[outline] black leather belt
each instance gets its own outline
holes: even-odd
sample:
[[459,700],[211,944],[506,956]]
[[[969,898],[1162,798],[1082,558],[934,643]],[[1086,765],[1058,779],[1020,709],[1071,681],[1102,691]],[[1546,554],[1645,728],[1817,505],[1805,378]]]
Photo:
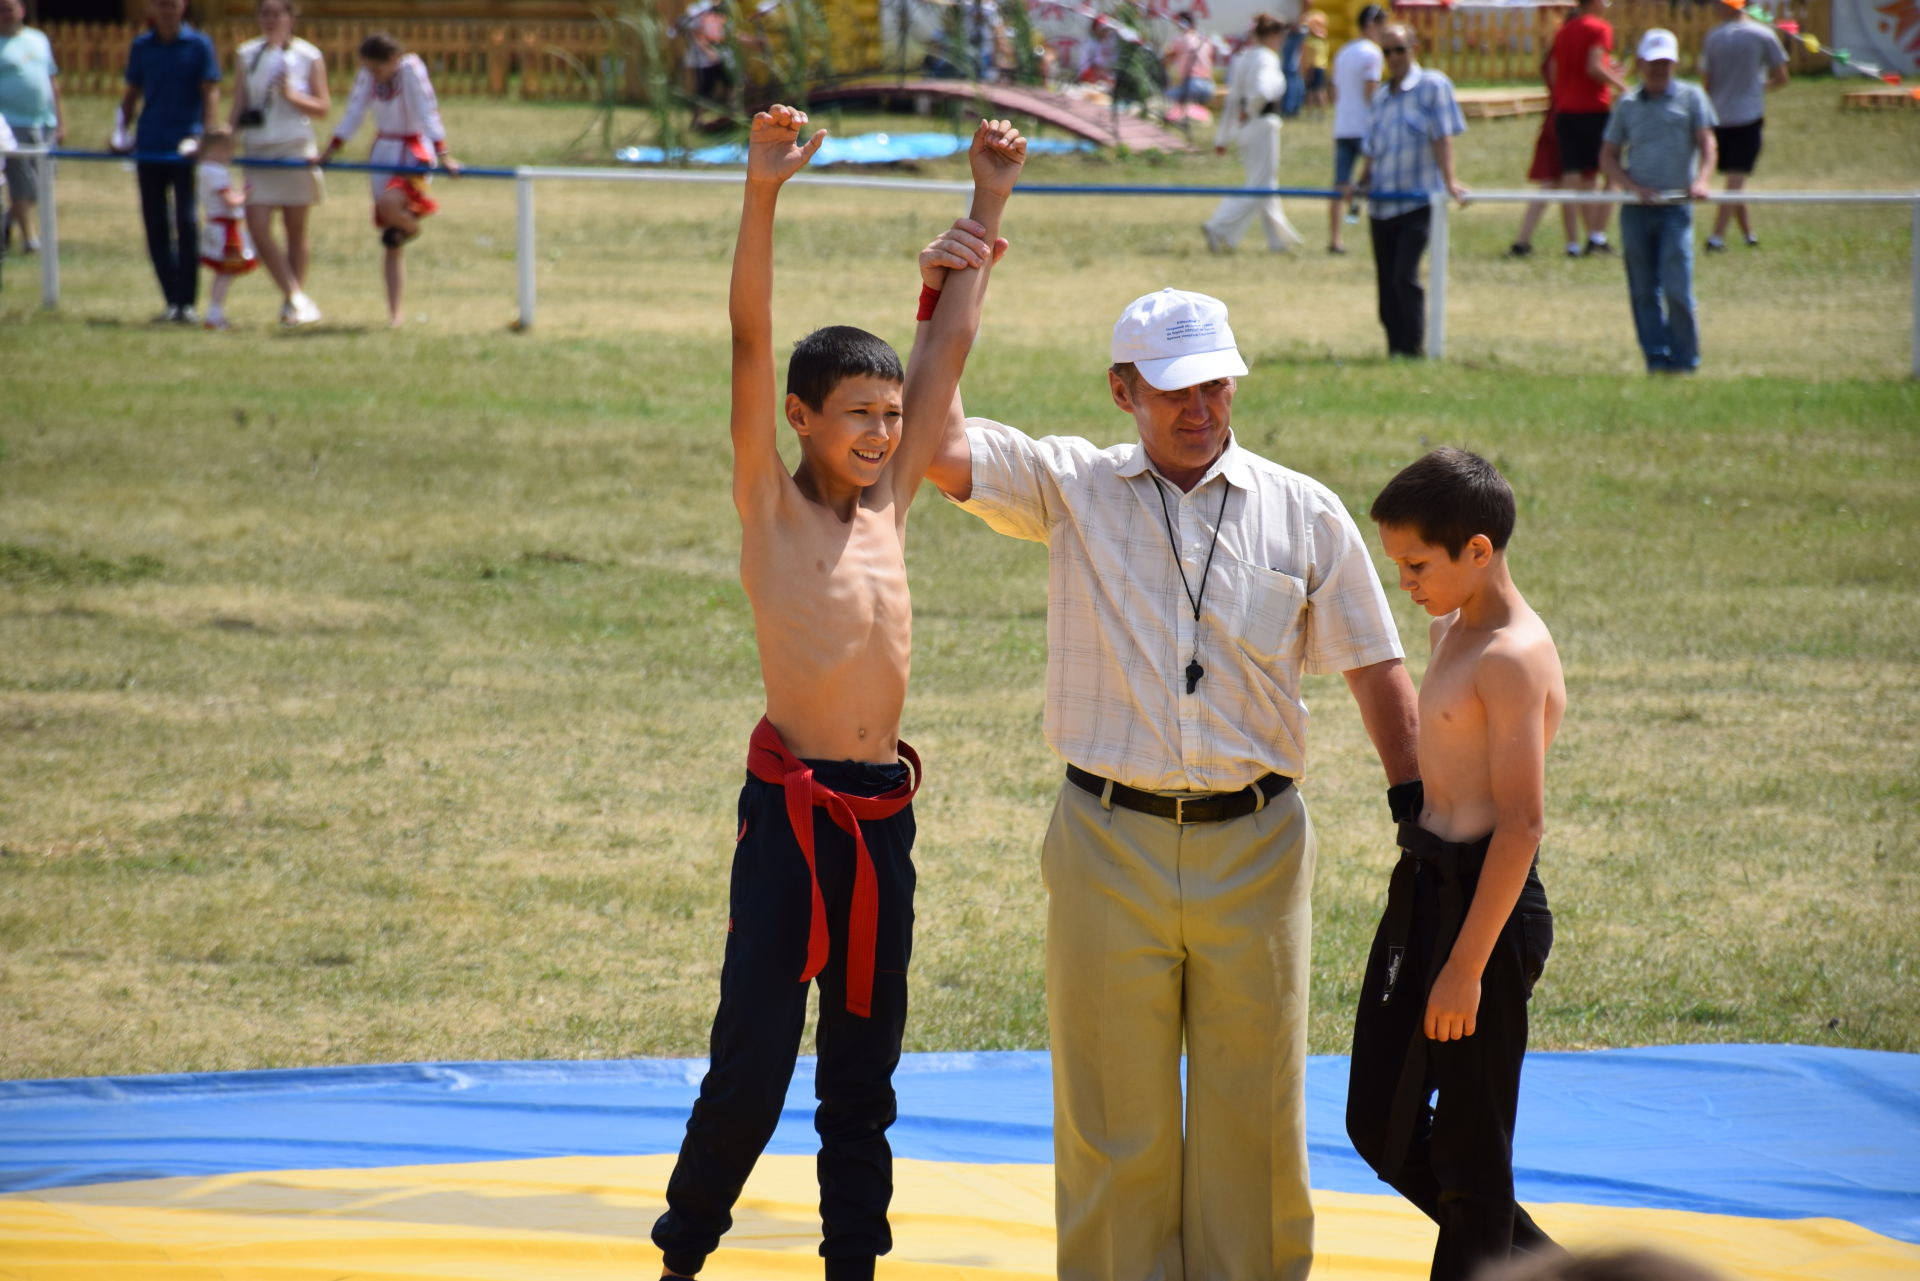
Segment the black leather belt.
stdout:
[[1254,812],[1293,785],[1293,778],[1271,773],[1245,788],[1236,791],[1179,795],[1166,795],[1137,789],[1112,781],[1069,764],[1066,768],[1067,779],[1082,790],[1123,807],[1183,824],[1216,822],[1237,818]]

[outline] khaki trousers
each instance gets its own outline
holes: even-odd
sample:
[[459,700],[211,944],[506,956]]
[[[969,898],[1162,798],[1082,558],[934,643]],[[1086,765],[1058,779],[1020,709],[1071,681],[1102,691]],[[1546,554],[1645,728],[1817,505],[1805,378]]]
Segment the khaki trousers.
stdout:
[[[1114,806],[1068,783],[1062,786],[1042,854],[1048,907],[1047,986],[1054,1078],[1058,1274],[1062,1281],[1304,1281],[1311,1261],[1312,1213],[1308,1192],[1303,1090],[1314,838],[1298,788],[1290,788],[1257,812],[1225,823],[1183,825]],[[1180,1069],[1183,1044],[1188,1058],[1184,1115]]]
[[[1305,242],[1286,216],[1280,197],[1226,196],[1206,223],[1215,240],[1235,249],[1251,224],[1260,221],[1269,251],[1287,251]],[[1246,188],[1269,189],[1278,185],[1281,142],[1281,121],[1276,115],[1256,116],[1241,128],[1236,141],[1243,161]]]

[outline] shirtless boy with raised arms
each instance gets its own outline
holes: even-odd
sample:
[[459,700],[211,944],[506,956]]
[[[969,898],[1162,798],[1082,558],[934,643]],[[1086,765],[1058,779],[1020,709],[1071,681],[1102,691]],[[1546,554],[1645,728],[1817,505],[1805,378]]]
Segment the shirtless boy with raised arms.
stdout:
[[[914,881],[912,797],[920,782],[919,758],[897,738],[909,672],[911,607],[904,560],[905,517],[941,435],[941,418],[903,426],[903,377],[897,354],[878,337],[846,326],[816,330],[793,349],[784,406],[776,396],[771,308],[773,221],[779,188],[818,150],[824,131],[801,143],[806,114],[778,105],[754,117],[731,285],[733,496],[742,524],[741,575],[755,618],[768,711],[752,733],[730,887],[728,936],[708,1067],[653,1235],[667,1276],[693,1277],[731,1224],[730,1210],[778,1122],[803,1031],[808,981],[820,983],[816,1125],[826,1281],[871,1281],[877,1257],[890,1249],[891,1152],[884,1133],[896,1116],[891,1077],[899,1058],[906,1011]],[[970,153],[977,189],[990,188],[1003,206],[1024,158],[1024,139],[1001,120],[981,123]],[[983,265],[982,242],[963,222],[926,251],[956,265]],[[778,416],[800,437],[801,462],[790,476],[777,450]]]
[[1403,470],[1380,493],[1370,511],[1403,589],[1431,615],[1431,660],[1420,688],[1417,752],[1425,791],[1417,822],[1399,825],[1401,852],[1369,959],[1356,1018],[1347,1117],[1349,1136],[1371,1167],[1440,1226],[1431,1274],[1435,1281],[1465,1278],[1486,1261],[1557,1248],[1514,1200],[1511,1151],[1530,994],[1552,946],[1552,919],[1535,864],[1543,828],[1544,761],[1566,706],[1565,685],[1553,640],[1509,576],[1505,550],[1515,521],[1514,495],[1496,469],[1472,453],[1440,448]]

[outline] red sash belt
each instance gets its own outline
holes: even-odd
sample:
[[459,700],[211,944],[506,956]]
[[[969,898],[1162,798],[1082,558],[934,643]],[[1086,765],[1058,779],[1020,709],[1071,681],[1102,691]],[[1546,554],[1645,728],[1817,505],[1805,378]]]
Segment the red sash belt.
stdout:
[[383,140],[391,140],[401,142],[405,151],[423,166],[430,168],[435,165],[435,153],[428,147],[423,135],[415,133],[411,134],[378,133],[377,138]]
[[812,809],[823,806],[834,823],[854,838],[857,859],[850,915],[847,957],[847,1010],[860,1017],[871,1017],[871,999],[877,942],[878,908],[877,875],[859,822],[892,817],[909,805],[921,782],[921,764],[916,752],[903,741],[897,751],[910,768],[909,781],[879,796],[864,797],[840,793],[816,781],[812,769],[789,751],[772,723],[763,716],[751,735],[747,770],[762,782],[783,787],[790,825],[807,862],[811,884],[811,914],[807,960],[799,981],[810,982],[825,966],[830,951],[826,909],[817,870]]

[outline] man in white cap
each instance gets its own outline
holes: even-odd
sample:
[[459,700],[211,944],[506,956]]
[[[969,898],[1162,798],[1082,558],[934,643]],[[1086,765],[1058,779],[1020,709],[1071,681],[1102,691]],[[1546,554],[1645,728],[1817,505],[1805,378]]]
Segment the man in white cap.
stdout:
[[1641,87],[1616,101],[1603,136],[1601,167],[1617,185],[1636,195],[1641,203],[1621,208],[1621,241],[1636,332],[1650,373],[1690,373],[1698,367],[1700,355],[1692,285],[1693,270],[1692,199],[1704,199],[1716,155],[1715,112],[1704,90],[1674,78],[1679,43],[1671,31],[1655,27],[1643,34],[1637,50]]
[[[1303,672],[1343,672],[1388,775],[1390,804],[1413,802],[1415,702],[1394,623],[1363,542],[1341,501],[1323,485],[1238,446],[1230,426],[1237,379],[1247,372],[1219,300],[1169,288],[1131,302],[1114,327],[1106,389],[1139,438],[1103,448],[1078,437],[1035,438],[992,420],[966,418],[952,394],[945,445],[928,478],[997,531],[1049,547],[1048,660],[1044,733],[1067,767],[1042,852],[1048,893],[1047,986],[1055,1091],[1058,1275],[1066,1281],[1303,1281],[1312,1259],[1303,1091],[1314,836],[1297,783],[1306,766]],[[915,405],[915,369],[952,368],[974,336],[964,323],[934,343],[916,342],[906,402]],[[969,300],[950,275],[944,307]]]

